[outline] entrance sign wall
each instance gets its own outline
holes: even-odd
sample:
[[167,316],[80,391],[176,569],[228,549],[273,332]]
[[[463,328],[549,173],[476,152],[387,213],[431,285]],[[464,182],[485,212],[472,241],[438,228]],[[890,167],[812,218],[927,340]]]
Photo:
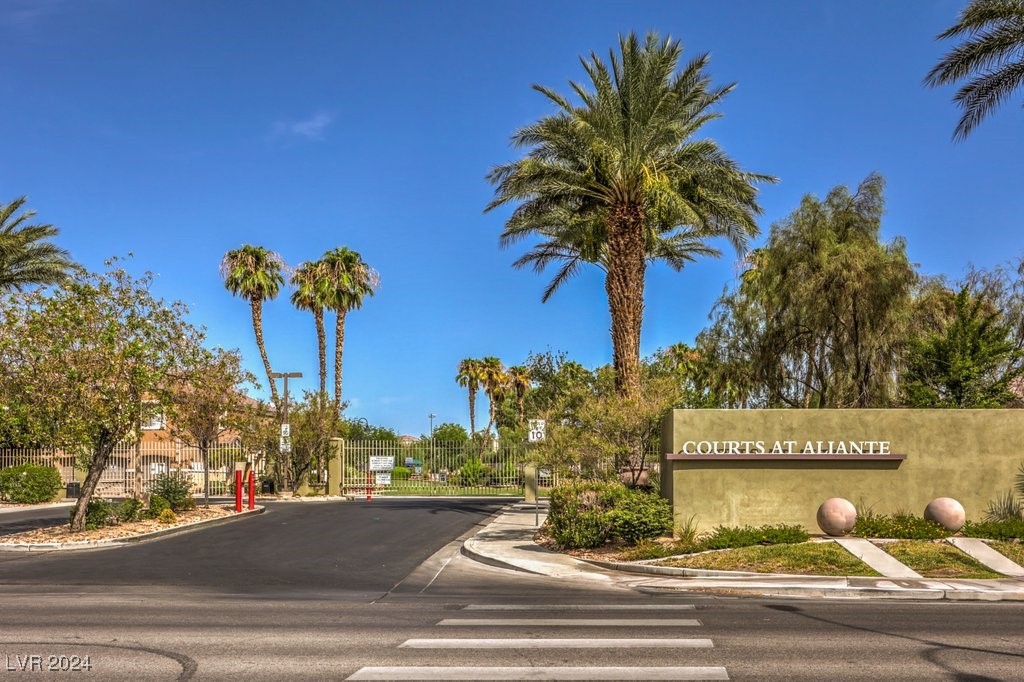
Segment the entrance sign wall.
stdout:
[[685,524],[692,516],[701,531],[721,525],[799,524],[814,532],[818,506],[827,499],[839,496],[883,514],[904,510],[920,515],[928,503],[938,497],[952,497],[964,504],[968,519],[980,520],[990,500],[1012,487],[1014,476],[1024,458],[1024,410],[914,410],[908,409],[788,410],[675,410],[662,421],[661,492],[672,503],[676,524]]

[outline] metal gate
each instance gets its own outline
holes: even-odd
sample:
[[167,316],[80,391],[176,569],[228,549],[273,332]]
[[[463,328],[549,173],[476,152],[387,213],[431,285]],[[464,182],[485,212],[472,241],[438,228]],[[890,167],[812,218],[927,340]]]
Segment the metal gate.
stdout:
[[424,440],[411,443],[388,441],[347,440],[342,442],[341,457],[342,495],[483,496],[523,497],[525,450],[521,447],[484,446],[478,442],[447,442]]

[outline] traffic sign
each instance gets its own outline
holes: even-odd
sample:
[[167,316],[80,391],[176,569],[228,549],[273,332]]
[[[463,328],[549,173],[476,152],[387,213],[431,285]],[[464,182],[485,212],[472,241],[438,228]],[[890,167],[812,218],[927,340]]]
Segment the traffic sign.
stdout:
[[394,458],[391,456],[369,456],[369,470],[372,472],[389,472],[393,470],[394,466]]
[[282,454],[287,454],[291,452],[291,441],[290,436],[281,436],[279,440],[279,449]]
[[286,438],[290,437],[290,424],[286,423],[282,423],[280,430],[280,434],[282,438]]
[[528,421],[528,441],[532,443],[544,441],[546,437],[546,421],[542,419],[532,419]]

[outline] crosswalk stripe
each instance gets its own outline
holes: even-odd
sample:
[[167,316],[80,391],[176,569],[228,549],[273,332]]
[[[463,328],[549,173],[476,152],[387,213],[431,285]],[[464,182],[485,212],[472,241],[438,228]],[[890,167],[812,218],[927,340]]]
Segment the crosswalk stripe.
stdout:
[[617,619],[591,618],[581,619],[547,618],[450,618],[439,621],[437,625],[448,626],[557,626],[580,627],[668,627],[683,626],[687,627],[700,626],[700,621],[695,619],[678,619],[664,618],[642,619]]
[[392,666],[388,667],[362,667],[347,680],[687,680],[730,680],[724,667],[698,667],[694,666],[650,667],[621,666],[611,667],[570,667],[548,666],[527,667],[439,666]]
[[534,604],[497,604],[493,605],[481,604],[469,604],[464,606],[462,610],[477,611],[543,611],[547,610],[556,611],[577,611],[650,610],[694,610],[695,606],[691,604],[552,604],[548,605]]
[[513,638],[503,639],[496,638],[486,639],[410,639],[400,644],[398,648],[431,649],[492,649],[569,648],[575,649],[584,648],[713,648],[712,639],[690,638],[662,638],[632,639],[592,638],[534,639]]

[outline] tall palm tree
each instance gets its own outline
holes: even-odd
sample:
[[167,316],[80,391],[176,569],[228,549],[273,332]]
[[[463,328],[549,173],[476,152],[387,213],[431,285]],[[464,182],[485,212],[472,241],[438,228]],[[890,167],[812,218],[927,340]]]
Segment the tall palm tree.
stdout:
[[15,215],[24,205],[28,198],[22,196],[5,205],[0,205],[0,291],[21,290],[27,286],[55,284],[64,279],[75,266],[67,251],[46,240],[58,235],[59,229],[49,224],[27,224],[37,213],[32,210],[25,210],[19,215]]
[[519,425],[523,423],[525,416],[525,400],[526,394],[530,387],[530,376],[528,368],[521,365],[508,367],[507,374],[506,372],[509,387],[516,396],[517,413]]
[[339,410],[341,409],[342,385],[342,360],[344,340],[344,328],[346,316],[349,311],[360,308],[365,297],[374,295],[374,287],[379,286],[379,275],[365,263],[359,253],[342,246],[327,252],[321,259],[328,284],[328,290],[324,306],[336,314],[335,360],[334,365],[335,378],[334,399]]
[[457,372],[456,379],[459,386],[466,387],[468,391],[470,428],[470,435],[475,434],[475,404],[476,394],[483,376],[481,360],[473,358],[466,358],[460,361]]
[[610,312],[616,387],[620,394],[636,395],[640,384],[640,348],[646,260],[660,257],[680,268],[690,256],[714,253],[701,243],[712,236],[725,236],[740,250],[758,230],[754,217],[760,213],[755,185],[775,178],[745,172],[712,141],[693,139],[703,125],[719,116],[713,110],[734,86],[712,88],[706,71],[708,55],[700,55],[677,71],[682,50],[679,42],[649,34],[643,43],[632,33],[619,39],[619,54],[610,53],[608,65],[595,54],[581,61],[593,89],[569,83],[582,104],[578,105],[547,87],[533,86],[559,109],[514,133],[513,145],[529,149],[522,159],[495,168],[486,176],[496,187],[495,197],[486,210],[518,202],[501,235],[503,246],[533,234],[546,240],[526,262],[541,267],[554,260],[567,261],[545,293],[547,297],[583,263],[597,263],[606,270],[605,287]]
[[497,411],[505,396],[507,385],[507,379],[505,368],[500,359],[489,355],[481,360],[481,383],[489,402],[489,420],[486,432],[489,436],[490,431],[496,420]]
[[262,323],[262,302],[276,298],[285,282],[283,274],[284,265],[280,255],[261,246],[245,244],[241,247],[227,252],[221,262],[221,273],[228,291],[249,301],[255,338],[266,372],[272,399],[277,409],[281,409],[276,385],[272,375],[272,368],[266,352]]
[[925,77],[925,84],[935,87],[966,80],[954,96],[954,101],[963,112],[954,132],[954,139],[963,140],[1000,104],[1010,97],[1024,82],[1024,0],[973,0],[961,13],[956,24],[937,36],[938,39],[961,37],[966,39],[942,58]]
[[314,317],[318,345],[319,389],[320,395],[326,395],[327,366],[326,361],[326,340],[324,318],[324,309],[329,301],[330,283],[326,275],[326,269],[322,263],[307,261],[298,266],[292,275],[291,282],[295,289],[291,296],[291,302],[297,309],[311,312]]

